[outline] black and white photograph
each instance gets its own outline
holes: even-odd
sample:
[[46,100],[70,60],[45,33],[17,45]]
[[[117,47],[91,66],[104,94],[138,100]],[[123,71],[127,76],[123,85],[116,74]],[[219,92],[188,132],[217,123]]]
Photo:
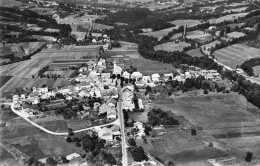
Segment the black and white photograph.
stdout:
[[0,0],[0,166],[260,166],[260,0]]

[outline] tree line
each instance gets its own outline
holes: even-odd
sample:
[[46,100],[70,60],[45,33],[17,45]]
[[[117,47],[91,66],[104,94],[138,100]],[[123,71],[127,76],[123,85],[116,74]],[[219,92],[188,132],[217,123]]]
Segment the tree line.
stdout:
[[251,59],[250,59],[242,63],[240,67],[242,68],[244,72],[245,72],[250,76],[254,76],[253,66],[254,67],[260,65],[260,58],[253,58]]

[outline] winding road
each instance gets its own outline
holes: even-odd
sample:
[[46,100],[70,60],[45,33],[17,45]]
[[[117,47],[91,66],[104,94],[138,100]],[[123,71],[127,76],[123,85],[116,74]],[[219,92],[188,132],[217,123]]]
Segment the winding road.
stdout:
[[[21,117],[28,122],[39,129],[49,134],[55,135],[58,136],[67,136],[68,134],[68,132],[55,132],[45,128],[32,121],[32,120],[27,117],[26,117],[19,112],[20,111],[15,110],[14,106],[13,105],[12,103],[11,105],[11,110],[16,114]],[[72,131],[75,133],[77,133],[85,131],[92,129],[103,127],[110,125],[120,125],[119,119],[116,119],[116,120],[110,123],[105,124],[97,126],[95,126],[91,127],[78,130]]]

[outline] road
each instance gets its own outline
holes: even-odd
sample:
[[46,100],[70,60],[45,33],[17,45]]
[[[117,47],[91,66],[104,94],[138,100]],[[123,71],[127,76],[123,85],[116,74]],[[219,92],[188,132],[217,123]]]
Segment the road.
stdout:
[[[43,127],[34,122],[28,118],[24,116],[18,111],[14,109],[13,105],[11,105],[11,110],[16,114],[21,117],[28,122],[39,129],[49,134],[55,135],[58,136],[67,136],[68,134],[68,132],[54,132]],[[98,128],[110,125],[119,125],[119,119],[116,120],[110,123],[102,125],[96,126],[91,127],[78,130],[72,131],[75,133],[77,133],[85,131],[92,129]]]
[[121,134],[121,138],[122,142],[121,141],[122,151],[122,165],[124,166],[128,166],[127,148],[125,133],[124,118],[124,117],[122,109],[122,95],[123,91],[121,87],[119,87],[118,90],[119,102],[118,100],[117,107],[118,117],[120,121]]
[[[260,85],[260,79],[258,78],[248,76],[244,74],[239,74],[242,75],[244,77],[246,77],[244,78],[250,81],[253,83],[255,83]],[[220,62],[215,59],[213,59],[217,64],[222,66],[228,70],[234,71],[232,70],[235,70],[230,67]]]

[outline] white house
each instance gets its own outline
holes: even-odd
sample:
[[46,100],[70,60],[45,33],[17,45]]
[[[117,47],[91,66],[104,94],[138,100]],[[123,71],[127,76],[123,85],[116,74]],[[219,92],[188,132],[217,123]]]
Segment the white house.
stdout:
[[120,76],[122,72],[122,68],[119,66],[115,65],[113,70],[113,74],[117,74],[115,75],[120,74]]
[[110,73],[101,73],[101,79],[110,79]]
[[151,77],[149,76],[143,76],[142,80],[146,83],[147,83],[151,82]]
[[48,87],[46,86],[47,87],[39,88],[33,87],[33,93],[38,92],[42,94],[49,92],[48,91]]
[[131,78],[134,79],[142,78],[143,74],[142,76],[142,73],[138,72],[134,72],[131,74]]
[[116,109],[111,107],[111,109],[107,110],[107,119],[116,119],[116,115],[117,117],[116,113]]
[[152,81],[155,82],[159,82],[160,75],[157,73],[153,74],[152,75]]
[[144,134],[145,136],[144,130],[143,123],[139,122],[135,122],[134,124],[134,128],[135,128],[139,129],[139,133],[138,131],[137,135],[140,139]]
[[81,90],[78,94],[78,96],[82,98],[85,97],[90,97],[91,96],[90,93],[85,90]]
[[122,77],[129,79],[130,77],[130,73],[126,71],[122,74]]
[[142,99],[139,98],[138,100],[138,104],[140,109],[144,109],[144,105],[143,104]]
[[169,80],[170,77],[173,78],[173,74],[171,73],[167,73],[169,74],[164,74],[165,79],[166,81]]
[[98,137],[101,139],[103,139],[107,141],[112,141],[113,139],[113,134],[112,130],[106,127],[103,128],[98,131]]
[[19,95],[13,95],[13,102],[15,103],[19,101]]

